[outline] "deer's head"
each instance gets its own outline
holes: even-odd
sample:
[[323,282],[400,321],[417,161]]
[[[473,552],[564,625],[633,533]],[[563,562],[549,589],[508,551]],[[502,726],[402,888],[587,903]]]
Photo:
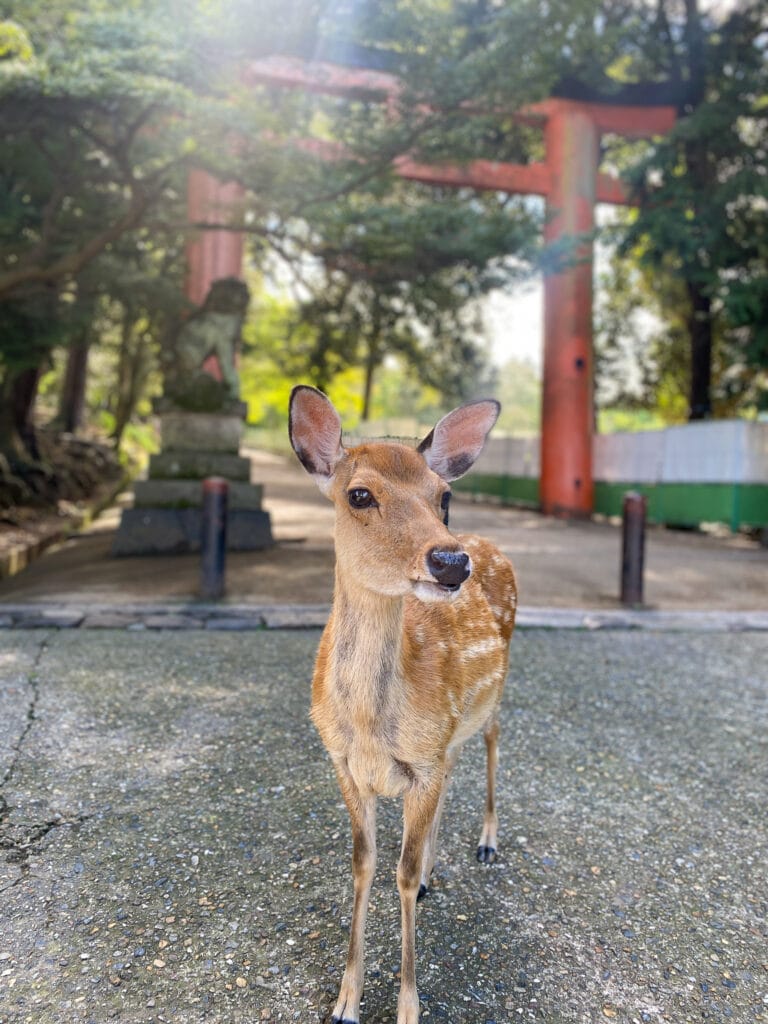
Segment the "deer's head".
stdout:
[[324,394],[304,384],[293,389],[290,403],[289,434],[295,453],[321,489],[336,505],[336,556],[339,569],[351,582],[380,594],[397,597],[410,593],[422,600],[441,600],[453,598],[471,573],[471,559],[447,528],[447,512],[451,482],[466,473],[479,455],[501,408],[494,399],[468,403],[446,415],[415,450],[398,443],[374,442],[344,449],[340,416]]

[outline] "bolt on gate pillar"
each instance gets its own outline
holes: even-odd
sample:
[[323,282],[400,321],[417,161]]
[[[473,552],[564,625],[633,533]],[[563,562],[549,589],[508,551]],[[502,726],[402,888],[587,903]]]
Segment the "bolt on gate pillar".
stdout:
[[547,200],[546,241],[550,243],[562,238],[580,236],[574,252],[566,254],[567,266],[545,277],[544,348],[541,453],[540,500],[544,513],[565,516],[590,515],[593,505],[592,450],[593,420],[592,381],[592,239],[599,153],[599,132],[592,118],[571,101],[553,101],[545,130],[547,161],[551,169],[551,185]]

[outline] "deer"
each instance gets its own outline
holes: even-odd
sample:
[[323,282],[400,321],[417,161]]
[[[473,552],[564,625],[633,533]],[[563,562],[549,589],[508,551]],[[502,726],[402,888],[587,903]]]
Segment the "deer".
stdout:
[[395,441],[372,441],[344,448],[341,418],[327,396],[309,385],[297,385],[290,394],[289,437],[298,459],[335,506],[335,575],[332,608],[316,654],[310,716],[331,759],[351,823],[353,900],[348,952],[338,997],[331,1015],[332,1024],[358,1024],[364,977],[364,939],[368,905],[376,864],[376,798],[403,797],[403,837],[396,875],[401,907],[401,973],[396,1024],[418,1024],[415,941],[416,902],[427,893],[435,862],[437,837],[450,776],[465,740],[482,730],[487,757],[485,811],[476,859],[487,865],[496,860],[498,823],[495,793],[500,707],[517,604],[517,587],[512,563],[489,541],[473,535],[453,535],[447,527],[451,482],[464,475],[477,459],[501,408],[492,398],[468,402],[444,416],[416,448]]

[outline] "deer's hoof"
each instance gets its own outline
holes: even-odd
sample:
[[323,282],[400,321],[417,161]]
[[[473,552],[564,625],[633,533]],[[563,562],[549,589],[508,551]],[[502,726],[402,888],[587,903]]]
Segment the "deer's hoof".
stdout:
[[480,863],[491,864],[496,860],[496,848],[482,845],[478,847],[477,854],[477,859]]
[[428,886],[421,882],[418,892],[417,897],[417,902],[421,901],[424,897],[428,894],[429,890]]
[[347,1018],[340,1018],[333,1015],[331,1019],[331,1024],[358,1024],[358,1021]]

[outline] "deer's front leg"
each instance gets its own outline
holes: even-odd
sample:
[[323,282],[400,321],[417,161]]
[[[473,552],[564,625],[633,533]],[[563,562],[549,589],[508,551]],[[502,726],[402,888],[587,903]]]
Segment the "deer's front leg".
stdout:
[[364,960],[364,940],[369,898],[376,865],[376,796],[361,794],[348,772],[341,767],[337,771],[342,792],[350,814],[353,840],[353,870],[354,894],[349,946],[345,969],[338,998],[332,1016],[333,1024],[359,1024],[359,1006],[363,988]]
[[438,835],[445,801],[452,773],[457,761],[459,750],[447,753],[441,790],[437,806],[425,845],[418,899],[423,898],[429,890],[430,880],[434,867],[436,856]]
[[442,776],[428,789],[411,790],[404,798],[404,829],[402,850],[397,873],[397,879],[401,902],[402,936],[401,985],[398,1001],[397,1024],[418,1024],[419,1006],[415,974],[415,913],[425,849],[431,827],[436,813],[442,787]]

